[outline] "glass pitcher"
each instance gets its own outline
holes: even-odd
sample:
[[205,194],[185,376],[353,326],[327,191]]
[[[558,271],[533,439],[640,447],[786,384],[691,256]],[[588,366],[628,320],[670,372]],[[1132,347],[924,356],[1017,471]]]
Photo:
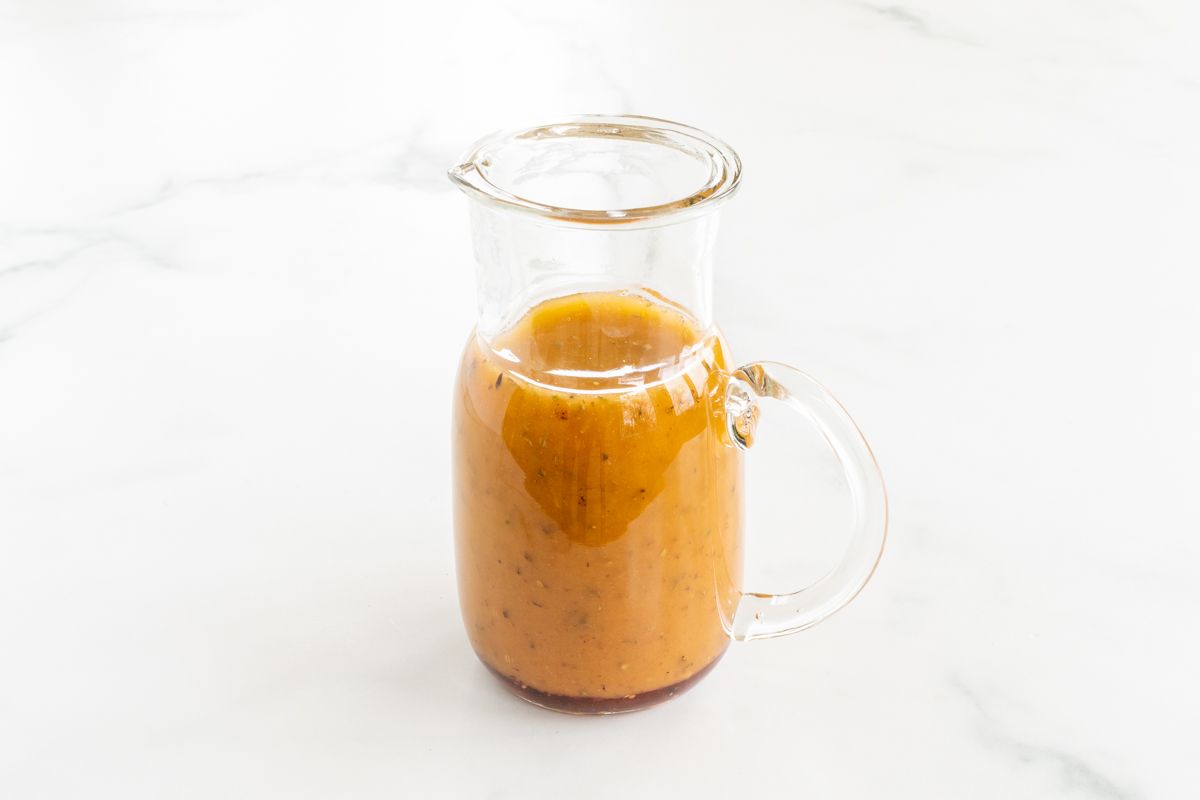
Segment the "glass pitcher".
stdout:
[[[584,116],[549,125],[493,135],[478,142],[448,175],[469,197],[478,287],[478,322],[460,360],[453,414],[453,487],[457,572],[462,614],[472,646],[485,665],[517,695],[545,708],[576,713],[610,713],[640,709],[681,694],[714,667],[731,640],[772,637],[806,629],[847,604],[868,581],[880,556],[886,534],[886,496],[881,476],[867,442],[838,402],[814,380],[793,368],[768,361],[736,365],[713,319],[713,248],[720,207],[740,185],[741,163],[731,147],[699,130],[669,121],[635,116]],[[854,514],[847,550],[834,570],[811,586],[782,596],[742,590],[743,451],[751,446],[764,397],[807,416],[829,442],[846,473]]]

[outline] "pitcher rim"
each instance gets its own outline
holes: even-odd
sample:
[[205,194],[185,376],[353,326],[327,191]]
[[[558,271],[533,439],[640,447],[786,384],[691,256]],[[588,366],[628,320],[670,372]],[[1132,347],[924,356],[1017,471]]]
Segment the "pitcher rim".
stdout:
[[[673,223],[709,211],[731,196],[740,186],[742,167],[738,154],[724,141],[695,127],[665,119],[638,115],[577,115],[551,123],[495,132],[479,140],[471,146],[458,164],[448,170],[449,179],[470,197],[500,208],[536,216],[552,222],[574,226],[614,225],[640,227]],[[516,194],[494,183],[488,176],[488,154],[500,145],[513,140],[570,137],[602,138],[617,137],[671,147],[706,163],[708,167],[708,177],[701,186],[684,197],[653,205],[618,209],[577,209],[549,204]]]

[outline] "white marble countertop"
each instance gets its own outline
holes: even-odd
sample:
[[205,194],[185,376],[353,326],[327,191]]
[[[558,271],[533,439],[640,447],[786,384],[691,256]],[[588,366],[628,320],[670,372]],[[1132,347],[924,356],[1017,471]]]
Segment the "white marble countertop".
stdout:
[[[50,0],[0,3],[0,795],[6,798],[455,797],[1190,798],[1200,783],[1199,511],[1200,64],[1195,3],[1125,0],[742,3],[354,2]],[[719,669],[688,696],[645,713],[597,720],[545,713],[506,696],[471,655],[456,610],[448,497],[448,396],[474,303],[464,204],[442,173],[470,140],[495,128],[584,111],[645,113],[691,122],[734,143],[747,165],[744,191],[725,216],[717,313],[739,356],[793,361],[834,387],[873,440],[893,498],[890,544],[874,581],[849,609],[803,635],[733,647]],[[817,564],[830,547],[818,490],[785,509],[782,450],[751,456],[750,574],[769,581],[776,564]],[[800,538],[785,528],[789,513],[807,523]]]

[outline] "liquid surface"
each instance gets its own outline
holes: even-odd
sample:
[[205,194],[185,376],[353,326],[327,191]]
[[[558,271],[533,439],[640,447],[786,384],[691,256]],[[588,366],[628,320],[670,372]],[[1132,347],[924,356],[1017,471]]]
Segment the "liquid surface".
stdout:
[[489,345],[473,337],[464,351],[456,394],[454,422],[455,520],[460,601],[470,640],[482,660],[498,673],[547,697],[627,700],[687,681],[719,658],[729,641],[725,628],[735,609],[741,574],[741,457],[724,432],[724,343],[671,307],[634,293],[594,293],[558,298],[539,305]]

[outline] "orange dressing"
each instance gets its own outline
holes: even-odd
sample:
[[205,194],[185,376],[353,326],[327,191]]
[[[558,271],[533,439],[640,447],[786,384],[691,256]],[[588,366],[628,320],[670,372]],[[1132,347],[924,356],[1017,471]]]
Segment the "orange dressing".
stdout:
[[474,336],[465,349],[459,372],[454,415],[454,500],[458,573],[462,612],[472,645],[485,664],[520,687],[556,697],[611,699],[629,698],[685,682],[715,662],[724,651],[741,577],[742,464],[740,452],[724,433],[725,345],[679,310],[635,293],[583,293],[545,301],[488,345]]

